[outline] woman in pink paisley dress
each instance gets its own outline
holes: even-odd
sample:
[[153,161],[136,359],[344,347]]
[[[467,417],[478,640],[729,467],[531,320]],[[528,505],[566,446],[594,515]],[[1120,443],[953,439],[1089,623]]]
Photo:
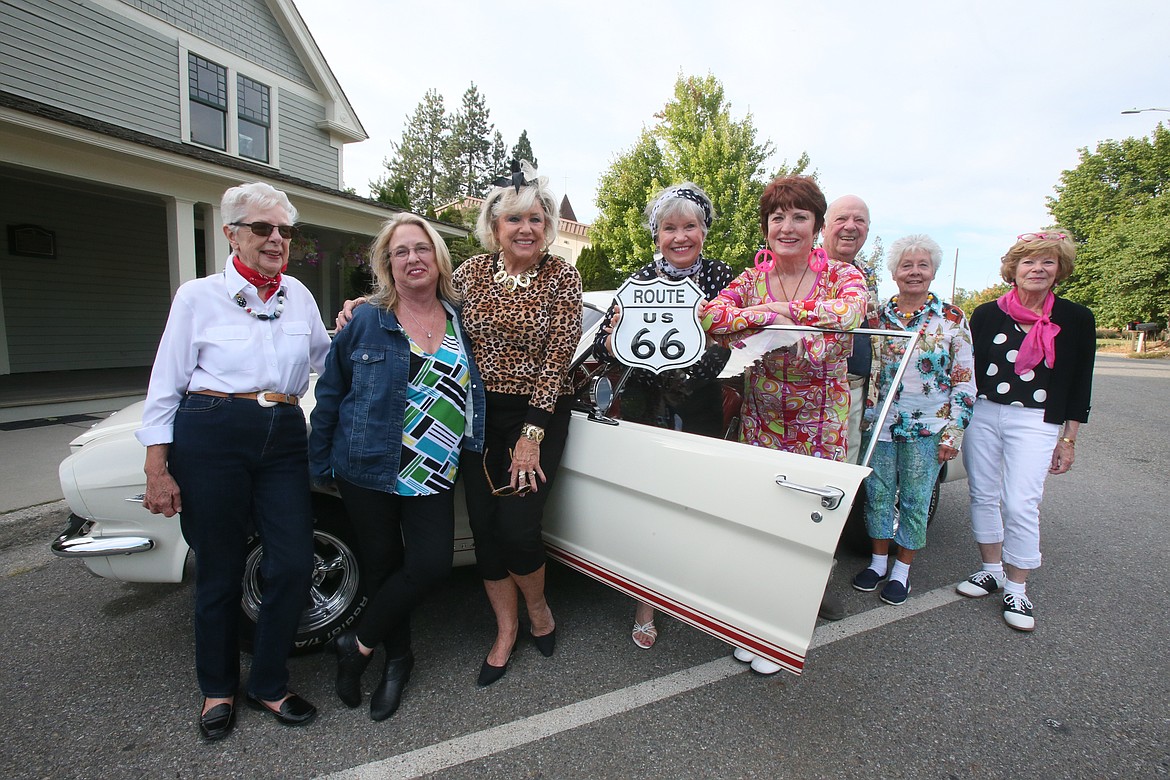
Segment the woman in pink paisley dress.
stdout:
[[[765,259],[735,278],[704,310],[701,324],[718,341],[731,345],[764,326],[786,324],[814,326],[846,330],[860,326],[868,298],[863,275],[853,265],[828,259],[823,250],[813,250],[814,240],[823,226],[827,200],[813,179],[803,176],[786,176],[772,182],[761,197],[759,213],[768,248],[760,253]],[[826,333],[805,335],[796,345],[770,352],[746,370],[740,440],[750,444],[835,460],[845,460],[847,451],[846,433],[850,394],[845,368],[853,340],[845,334]]]
[[[766,238],[766,248],[757,253],[755,267],[746,269],[702,310],[702,325],[717,342],[731,346],[768,325],[801,325],[847,330],[860,326],[867,306],[867,291],[863,274],[853,265],[829,259],[824,251],[812,247],[825,222],[826,198],[811,176],[787,176],[776,179],[764,190],[759,207],[761,228]],[[852,337],[836,333],[809,333],[790,346],[771,351],[746,369],[740,436],[741,442],[795,453],[842,461],[848,456],[847,425],[850,398],[846,362],[852,350]],[[775,674],[782,667],[743,648],[736,648],[734,656],[760,674]]]

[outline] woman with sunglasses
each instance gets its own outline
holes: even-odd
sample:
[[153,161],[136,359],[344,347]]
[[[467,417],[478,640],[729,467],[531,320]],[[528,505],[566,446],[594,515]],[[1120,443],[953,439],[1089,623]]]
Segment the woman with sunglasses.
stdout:
[[262,182],[230,188],[222,198],[223,229],[232,251],[222,272],[184,283],[176,293],[152,371],[140,430],[135,435],[147,448],[145,509],[169,517],[179,512],[183,535],[195,555],[195,652],[198,681],[204,697],[197,726],[205,740],[219,740],[233,731],[240,680],[238,626],[247,540],[254,528],[263,543],[263,599],[257,620],[251,668],[245,691],[249,705],[268,713],[283,725],[304,725],[316,716],[316,707],[289,690],[287,660],[309,592],[313,568],[313,529],[304,415],[298,405],[309,384],[309,369],[321,370],[330,342],[312,293],[285,273],[297,212],[285,194]]
[[461,449],[482,450],[485,401],[482,386],[456,307],[458,303],[449,251],[429,223],[414,214],[403,213],[387,221],[369,249],[376,290],[334,340],[315,391],[316,405],[311,417],[310,471],[316,483],[337,485],[356,535],[364,589],[370,599],[355,630],[340,633],[333,644],[337,655],[336,693],[351,709],[362,702],[362,676],[379,644],[386,650],[382,677],[370,700],[370,718],[377,722],[389,718],[398,708],[414,664],[410,630],[410,611],[451,572],[454,537],[454,489]]
[[481,667],[477,684],[486,687],[503,677],[520,632],[519,597],[523,595],[534,644],[545,657],[553,655],[556,623],[545,597],[545,558],[541,524],[544,506],[554,483],[568,431],[572,388],[568,370],[581,335],[581,277],[570,263],[545,251],[557,234],[558,206],[545,180],[527,163],[513,163],[511,178],[500,180],[484,201],[477,223],[476,235],[490,253],[470,258],[457,269],[455,279],[464,296],[463,317],[487,393],[486,431],[484,453],[465,452],[463,466],[468,515],[475,542],[477,566],[498,625],[495,640]]
[[1035,627],[1033,604],[1025,592],[1028,575],[1040,565],[1039,508],[1047,475],[1067,473],[1074,461],[1078,427],[1088,419],[1095,352],[1095,321],[1090,309],[1054,295],[1054,287],[1073,272],[1076,246],[1063,232],[1022,233],[1001,261],[1001,276],[1012,288],[999,299],[977,307],[971,318],[977,397],[962,452],[969,483],[972,526],[983,567],[957,586],[958,593],[975,599],[1003,591],[1002,617],[1013,630],[1030,631]]

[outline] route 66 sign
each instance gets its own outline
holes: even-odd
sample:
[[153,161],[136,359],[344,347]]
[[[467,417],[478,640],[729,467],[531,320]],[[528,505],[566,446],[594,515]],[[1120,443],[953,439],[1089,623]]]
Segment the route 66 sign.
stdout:
[[676,280],[657,279],[651,280],[628,279],[619,290],[616,297],[621,309],[621,317],[612,335],[615,356],[622,364],[651,371],[656,374],[672,369],[685,368],[697,362],[702,356],[705,343],[705,335],[699,323],[697,304],[703,297],[701,290],[690,279]]

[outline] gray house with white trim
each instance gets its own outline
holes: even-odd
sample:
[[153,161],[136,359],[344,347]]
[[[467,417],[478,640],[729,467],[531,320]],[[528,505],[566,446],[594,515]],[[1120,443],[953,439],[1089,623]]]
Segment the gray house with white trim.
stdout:
[[[0,0],[0,224],[0,375],[148,366],[152,361],[174,291],[184,281],[221,270],[229,250],[221,228],[218,203],[225,188],[244,181],[264,180],[289,193],[310,240],[297,242],[289,272],[312,288],[327,321],[354,285],[354,266],[364,246],[394,209],[341,191],[344,144],[364,140],[367,135],[291,0]],[[435,222],[441,235],[464,235],[464,230]]]

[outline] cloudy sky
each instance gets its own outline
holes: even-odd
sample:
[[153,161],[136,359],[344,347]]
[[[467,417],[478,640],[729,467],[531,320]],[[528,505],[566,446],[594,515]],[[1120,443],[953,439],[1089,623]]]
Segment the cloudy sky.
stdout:
[[1167,113],[1120,114],[1124,108],[1170,107],[1170,4],[1166,0],[922,2],[691,2],[500,0],[493,2],[389,2],[380,0],[294,0],[371,138],[345,147],[346,184],[364,195],[426,89],[437,88],[451,110],[474,80],[509,147],[526,128],[542,171],[585,222],[596,216],[596,185],[601,174],[670,98],[677,76],[714,74],[723,84],[735,119],[752,113],[759,137],[776,146],[773,166],[807,151],[828,198],[855,192],[871,205],[874,235],[888,243],[909,232],[927,232],[943,245],[945,259],[933,289],[949,299],[952,285],[979,290],[997,281],[999,259],[1019,233],[1048,225],[1045,201],[1062,170],[1076,166],[1078,149],[1109,139],[1147,135]]

